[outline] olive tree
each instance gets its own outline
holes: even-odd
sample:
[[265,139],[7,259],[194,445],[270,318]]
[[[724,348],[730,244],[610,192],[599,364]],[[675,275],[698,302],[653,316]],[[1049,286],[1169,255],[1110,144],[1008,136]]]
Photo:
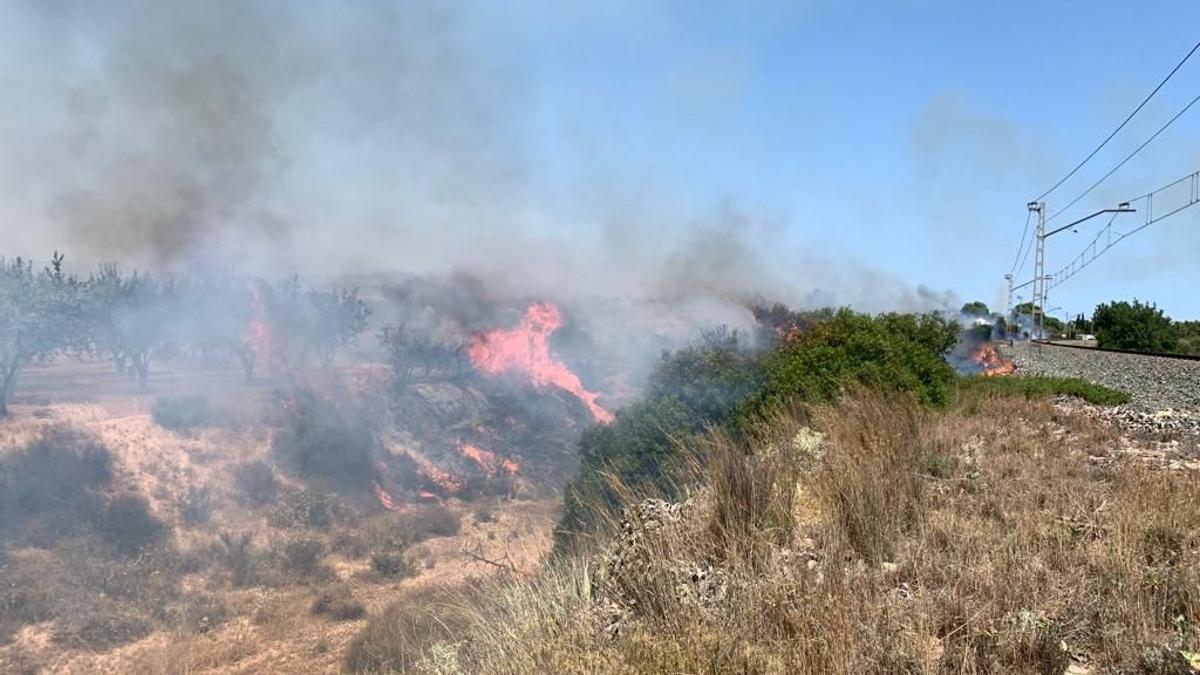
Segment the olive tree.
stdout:
[[65,349],[82,346],[85,341],[81,308],[81,285],[77,279],[62,272],[63,256],[55,252],[48,266],[41,270],[35,270],[31,261],[20,259],[0,260],[0,416],[7,415],[9,402],[14,392],[21,372],[33,362],[47,358]]

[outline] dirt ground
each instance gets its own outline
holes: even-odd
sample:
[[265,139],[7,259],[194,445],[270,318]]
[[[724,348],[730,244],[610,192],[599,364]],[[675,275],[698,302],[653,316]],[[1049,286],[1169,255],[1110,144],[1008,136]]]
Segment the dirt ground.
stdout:
[[[185,577],[184,583],[217,591],[226,608],[227,618],[207,631],[158,632],[103,653],[72,649],[52,641],[52,621],[26,626],[6,645],[0,646],[0,672],[127,673],[229,672],[234,673],[338,673],[346,645],[374,614],[413,591],[432,585],[457,586],[478,578],[531,572],[549,549],[561,502],[558,498],[496,500],[483,516],[478,505],[448,499],[443,505],[462,516],[458,534],[431,538],[408,549],[419,568],[416,575],[394,582],[368,574],[370,562],[329,552],[323,561],[333,572],[333,579],[282,586],[242,588],[218,585],[213,579]],[[277,536],[264,513],[236,500],[229,470],[236,464],[269,456],[271,437],[265,428],[206,429],[180,434],[158,426],[149,412],[157,396],[206,395],[219,406],[249,408],[259,405],[279,382],[263,377],[247,384],[235,368],[214,372],[159,369],[144,391],[136,382],[117,377],[108,363],[66,361],[30,368],[22,379],[10,417],[0,421],[0,454],[33,439],[43,426],[64,423],[93,432],[113,452],[119,488],[146,496],[155,515],[170,525],[177,549],[185,553],[213,541],[220,530],[246,531],[262,542]],[[366,609],[365,617],[340,622],[309,612],[317,593],[333,584],[345,586]],[[208,523],[189,525],[178,507],[185,493],[198,486],[212,491],[216,505]]]

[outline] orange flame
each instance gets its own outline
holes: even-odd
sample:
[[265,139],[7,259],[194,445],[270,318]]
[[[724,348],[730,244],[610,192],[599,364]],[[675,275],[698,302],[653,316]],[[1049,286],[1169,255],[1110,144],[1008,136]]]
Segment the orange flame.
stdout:
[[983,368],[983,375],[988,376],[1004,376],[1015,372],[1016,367],[1012,360],[1001,357],[993,344],[985,343],[981,347],[971,354],[971,359]]
[[417,452],[408,449],[407,453],[417,465],[419,471],[433,483],[449,494],[453,494],[459,491],[462,486],[460,481],[450,474],[434,465],[428,458]]
[[266,315],[265,307],[260,290],[257,286],[250,286],[251,309],[252,315],[245,334],[243,340],[253,353],[258,362],[269,365],[271,358],[271,337]]
[[373,482],[374,491],[378,500],[385,510],[396,512],[403,512],[407,509],[395,503],[395,502],[389,493],[385,491],[381,485],[377,482]]
[[574,395],[584,403],[597,421],[609,424],[614,416],[595,402],[598,394],[584,389],[580,380],[567,366],[549,353],[548,336],[562,325],[562,320],[558,308],[550,302],[530,304],[516,329],[498,329],[473,336],[467,353],[475,368],[484,373],[494,375],[509,371],[523,372],[535,386],[553,385]]
[[519,464],[512,460],[498,457],[495,453],[482,449],[467,442],[459,445],[460,453],[476,462],[489,478],[493,477],[501,470],[514,475],[519,469]]

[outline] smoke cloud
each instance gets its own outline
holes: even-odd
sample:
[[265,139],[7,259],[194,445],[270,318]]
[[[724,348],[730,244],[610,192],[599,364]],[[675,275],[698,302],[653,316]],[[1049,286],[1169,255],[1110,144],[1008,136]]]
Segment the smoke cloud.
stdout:
[[[128,0],[102,4],[62,0],[5,4],[0,14],[6,105],[0,113],[0,177],[8,193],[0,210],[10,254],[43,257],[56,248],[87,264],[110,261],[157,270],[216,260],[266,274],[292,271],[332,276],[468,274],[498,296],[633,298],[675,313],[681,324],[749,321],[745,303],[778,300],[798,306],[849,304],[863,310],[940,309],[958,303],[951,293],[909,288],[882,272],[848,260],[826,259],[814,245],[792,240],[782,219],[716,195],[708,206],[643,195],[595,209],[562,209],[563,194],[544,194],[543,167],[527,138],[534,84],[507,55],[517,44],[491,30],[478,11],[421,0],[391,4],[319,2],[294,5],[234,0],[195,3]],[[598,194],[631,194],[644,176],[627,167],[590,167],[616,184],[612,191],[587,187],[577,202],[594,205]]]

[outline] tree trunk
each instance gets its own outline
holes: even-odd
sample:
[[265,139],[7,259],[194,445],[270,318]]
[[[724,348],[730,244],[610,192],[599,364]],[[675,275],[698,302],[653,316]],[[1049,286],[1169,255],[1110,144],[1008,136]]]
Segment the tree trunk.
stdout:
[[3,372],[4,378],[0,385],[0,417],[8,416],[8,403],[14,393],[16,384],[17,376],[21,368],[20,360],[16,360]]
[[132,362],[132,367],[141,388],[145,389],[148,383],[150,360],[150,356],[148,352],[141,352],[133,355]]
[[255,356],[254,351],[248,348],[235,350],[238,358],[242,365],[246,382],[252,381],[255,364]]

